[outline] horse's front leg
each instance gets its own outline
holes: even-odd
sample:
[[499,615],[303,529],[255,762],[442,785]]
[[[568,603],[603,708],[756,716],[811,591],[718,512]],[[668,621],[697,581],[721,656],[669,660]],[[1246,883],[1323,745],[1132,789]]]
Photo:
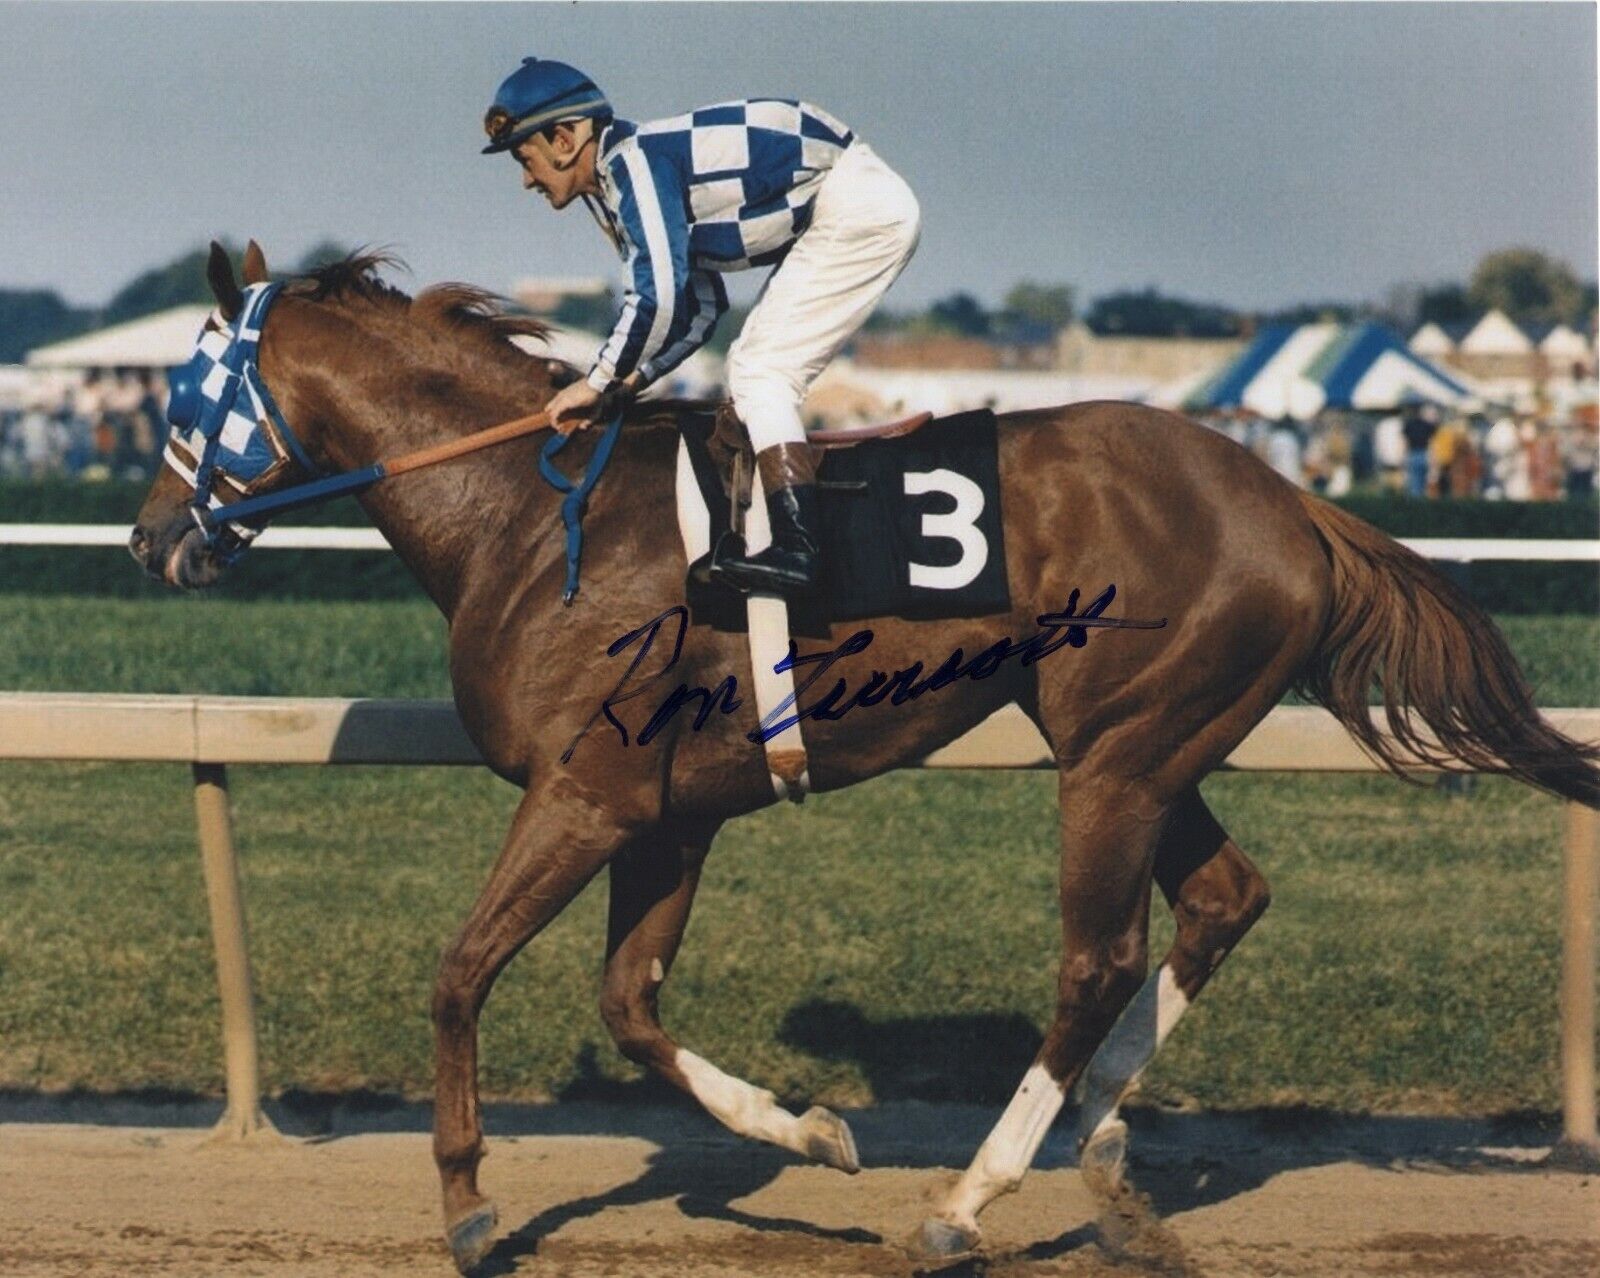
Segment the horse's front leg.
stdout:
[[527,942],[554,918],[626,840],[627,834],[611,816],[585,801],[528,792],[519,807],[499,859],[467,919],[441,959],[432,1005],[436,1050],[434,1153],[442,1184],[446,1235],[457,1267],[464,1273],[488,1251],[496,1221],[494,1206],[477,1191],[477,1167],[484,1154],[477,1088],[478,1018],[496,977]]
[[677,954],[715,824],[661,828],[629,843],[610,863],[611,892],[606,965],[601,1004],[601,1014],[620,1051],[634,1062],[650,1067],[698,1100],[716,1118],[735,1133],[771,1143],[849,1173],[860,1169],[850,1128],[832,1112],[818,1105],[797,1116],[778,1105],[773,1093],[728,1074],[710,1062],[679,1046],[662,1027],[657,1012],[657,996]]

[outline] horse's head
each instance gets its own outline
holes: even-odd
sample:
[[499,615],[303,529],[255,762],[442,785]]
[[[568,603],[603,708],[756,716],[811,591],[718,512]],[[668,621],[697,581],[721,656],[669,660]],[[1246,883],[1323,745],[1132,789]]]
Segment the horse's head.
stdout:
[[[138,515],[129,549],[150,575],[184,589],[211,585],[242,555],[268,518],[281,511],[363,489],[384,475],[381,463],[525,414],[545,403],[566,367],[514,345],[514,341],[545,338],[548,326],[484,290],[461,284],[434,285],[413,298],[377,278],[378,267],[399,262],[383,253],[360,252],[284,282],[270,282],[262,252],[252,240],[245,255],[242,288],[224,251],[213,243],[207,274],[217,305],[199,335],[189,362],[171,373],[168,416],[172,426],[162,466]],[[471,493],[472,514],[481,517],[485,488],[481,482],[459,489]],[[479,469],[499,473],[504,466],[486,460]],[[436,501],[425,509],[430,518],[442,514]],[[431,534],[419,539],[436,548],[441,539]]]
[[226,252],[213,241],[207,274],[217,304],[197,338],[190,361],[170,373],[168,419],[171,427],[162,465],[141,508],[129,542],[131,553],[150,575],[184,589],[212,585],[248,548],[261,526],[213,522],[208,512],[321,473],[263,378],[258,359],[264,321],[280,286],[270,285],[263,253],[251,240],[244,259],[243,288],[236,281]]

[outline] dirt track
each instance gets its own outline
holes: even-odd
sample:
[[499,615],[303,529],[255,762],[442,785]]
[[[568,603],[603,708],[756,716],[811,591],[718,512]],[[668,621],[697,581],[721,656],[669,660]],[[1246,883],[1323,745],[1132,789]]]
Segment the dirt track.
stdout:
[[[985,1214],[990,1258],[949,1272],[1022,1278],[1026,1275],[1580,1275],[1600,1272],[1600,1176],[1540,1168],[1542,1132],[1451,1120],[1256,1119],[1142,1114],[1135,1121],[1133,1175],[1163,1223],[1101,1213],[1068,1163],[1066,1133],[1056,1133],[1023,1189]],[[501,1205],[501,1238],[484,1274],[734,1277],[740,1275],[909,1275],[915,1270],[896,1245],[921,1217],[930,1196],[969,1156],[991,1114],[965,1108],[900,1105],[851,1117],[868,1168],[854,1179],[725,1137],[707,1120],[679,1111],[566,1106],[493,1112],[483,1183]],[[333,1121],[327,1134],[245,1146],[205,1145],[197,1128],[16,1122],[0,1126],[0,1271],[8,1275],[441,1275],[453,1273],[439,1235],[433,1167],[415,1110],[355,1123]]]

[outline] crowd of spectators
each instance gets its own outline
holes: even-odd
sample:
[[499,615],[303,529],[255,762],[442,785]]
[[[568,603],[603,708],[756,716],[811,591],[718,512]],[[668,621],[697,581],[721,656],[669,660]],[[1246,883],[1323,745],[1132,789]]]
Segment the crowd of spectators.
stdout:
[[166,380],[158,370],[122,370],[109,371],[91,370],[80,384],[50,392],[35,392],[22,405],[0,408],[0,476],[38,479],[56,476],[90,479],[118,478],[147,479],[155,473],[165,435]]
[[[1417,496],[1546,501],[1594,494],[1600,437],[1593,411],[1558,423],[1535,414],[1455,414],[1430,404],[1417,404],[1387,416],[1327,410],[1308,423],[1285,417],[1273,421],[1247,410],[1215,412],[1200,420],[1246,447],[1294,483],[1335,498],[1356,488],[1378,488]],[[91,370],[80,384],[32,394],[23,405],[0,407],[0,476],[34,479],[52,477],[149,479],[158,467],[165,430],[166,384],[160,370]]]
[[1433,405],[1418,404],[1387,416],[1327,410],[1308,423],[1286,417],[1273,421],[1247,411],[1214,413],[1201,420],[1246,447],[1292,482],[1329,496],[1340,496],[1357,487],[1382,489],[1424,498],[1449,497],[1520,501],[1582,499],[1595,493],[1600,431],[1592,414],[1558,422],[1533,414],[1453,413]]

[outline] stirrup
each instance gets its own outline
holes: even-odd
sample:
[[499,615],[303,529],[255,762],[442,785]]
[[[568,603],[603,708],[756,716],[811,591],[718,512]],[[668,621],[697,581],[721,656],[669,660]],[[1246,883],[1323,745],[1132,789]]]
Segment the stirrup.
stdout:
[[[741,556],[713,563],[710,568],[711,579],[742,593],[775,593],[790,597],[802,596],[817,588],[817,556],[810,554],[770,547],[750,557]],[[762,561],[763,557],[774,551],[782,557],[800,561],[793,567]]]

